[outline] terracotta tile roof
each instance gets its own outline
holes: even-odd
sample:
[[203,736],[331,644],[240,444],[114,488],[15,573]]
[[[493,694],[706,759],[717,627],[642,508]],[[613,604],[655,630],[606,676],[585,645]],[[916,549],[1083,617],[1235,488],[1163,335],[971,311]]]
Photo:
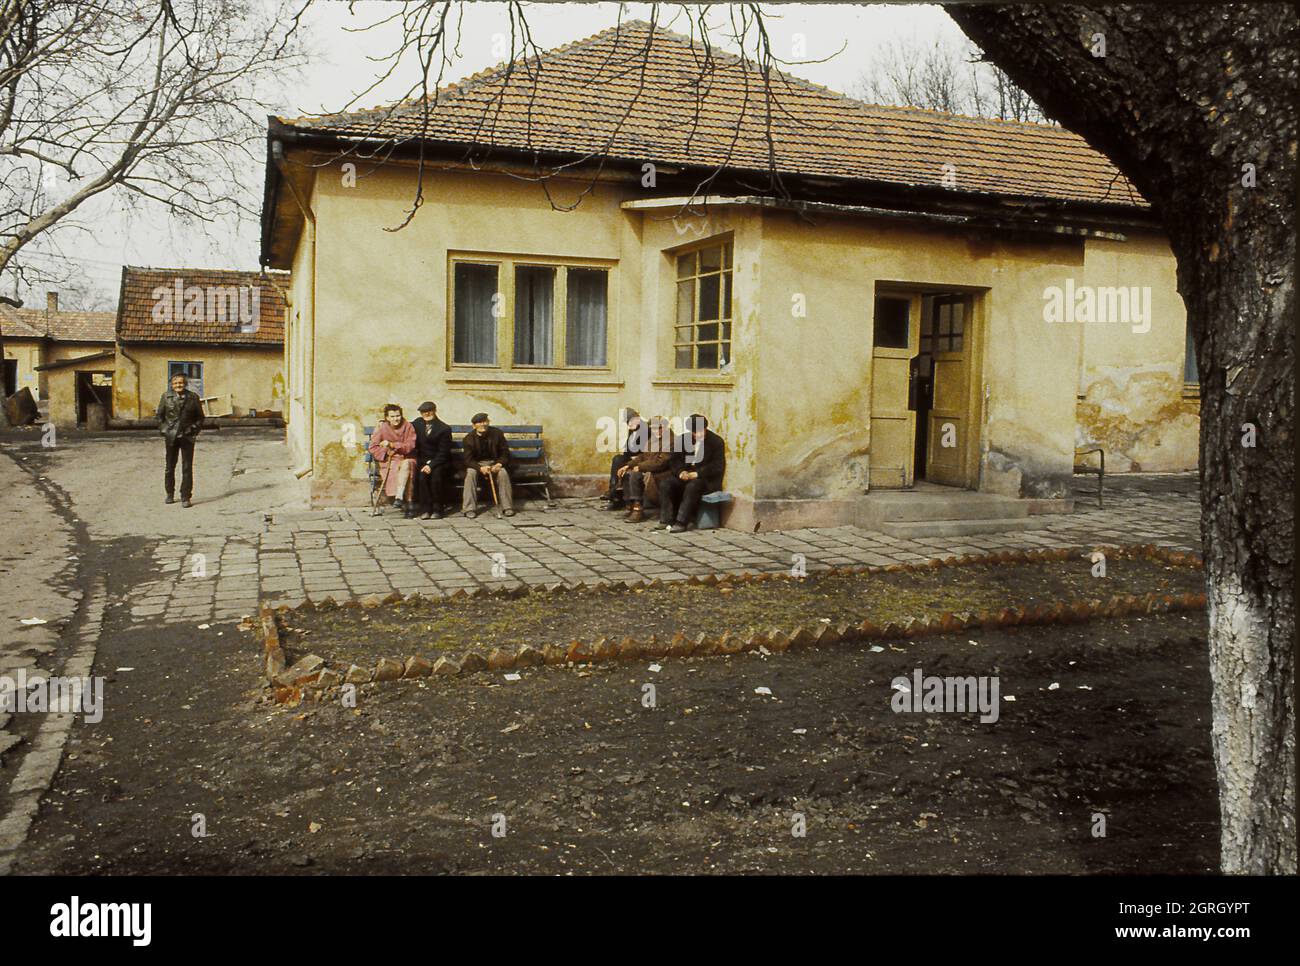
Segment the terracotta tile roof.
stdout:
[[[282,346],[284,339],[284,312],[286,304],[282,289],[288,287],[290,277],[288,272],[268,272],[266,277],[255,271],[138,268],[128,266],[123,269],[122,288],[117,319],[117,337],[124,342],[197,343],[260,346]],[[244,322],[254,331],[241,331]]]
[[45,338],[43,323],[40,328],[33,326],[25,316],[33,310],[17,309],[0,303],[0,332],[6,339],[41,339]]
[[773,108],[766,109],[763,78],[754,65],[714,49],[712,67],[704,72],[704,49],[685,37],[636,20],[551,51],[507,70],[504,64],[440,89],[425,114],[419,101],[345,114],[280,120],[292,128],[400,142],[424,134],[430,140],[505,148],[596,155],[642,163],[767,170],[770,151],[764,128],[771,123],[775,165],[781,173],[861,179],[886,184],[940,187],[948,164],[955,166],[956,191],[1147,207],[1136,190],[1107,159],[1074,134],[1060,127],[982,119],[917,109],[869,105],[778,71],[770,80]]
[[19,309],[0,305],[0,332],[11,338],[48,338],[56,342],[94,342],[113,343],[117,314],[113,312],[91,312],[72,310],[57,310],[49,313],[44,309],[23,308]]

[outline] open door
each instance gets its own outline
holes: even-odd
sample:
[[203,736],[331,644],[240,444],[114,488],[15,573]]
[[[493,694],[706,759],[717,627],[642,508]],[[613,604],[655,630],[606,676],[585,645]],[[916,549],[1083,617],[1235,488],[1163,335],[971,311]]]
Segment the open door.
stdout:
[[955,486],[967,486],[966,470],[967,436],[971,426],[968,385],[969,369],[967,329],[971,306],[970,295],[958,294],[923,295],[920,350],[923,366],[930,370],[930,399],[924,427],[924,478],[931,482]]
[[912,361],[917,352],[919,340],[920,296],[915,294],[878,292],[874,301],[870,433],[869,488],[899,488],[913,486],[916,427],[916,413],[909,405],[909,389],[912,383]]

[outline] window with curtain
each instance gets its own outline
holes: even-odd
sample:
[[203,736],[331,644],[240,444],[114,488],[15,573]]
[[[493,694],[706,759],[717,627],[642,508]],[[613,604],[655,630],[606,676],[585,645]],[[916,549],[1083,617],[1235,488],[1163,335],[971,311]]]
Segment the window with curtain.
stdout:
[[607,320],[608,270],[602,269],[570,268],[567,273],[566,348],[566,365],[604,367],[607,363]]
[[552,366],[553,324],[556,271],[555,267],[517,266],[515,270],[514,357],[514,364],[522,366]]
[[719,369],[731,360],[732,286],[731,245],[728,241],[680,254],[677,259],[677,305],[674,346],[675,350],[675,367],[681,369]]
[[498,289],[498,266],[463,263],[455,263],[454,276],[454,313],[453,358],[454,363],[492,365],[496,363],[496,320],[493,311]]

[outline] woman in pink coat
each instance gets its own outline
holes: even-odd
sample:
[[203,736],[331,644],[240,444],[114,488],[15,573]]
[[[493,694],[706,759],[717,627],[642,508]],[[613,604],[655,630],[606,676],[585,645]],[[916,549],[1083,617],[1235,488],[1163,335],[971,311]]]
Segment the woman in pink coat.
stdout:
[[377,426],[370,439],[369,451],[380,467],[381,478],[386,476],[385,492],[397,508],[407,510],[411,493],[415,460],[411,455],[415,451],[416,435],[413,426],[405,420],[400,405],[390,403],[385,406],[383,411],[384,421]]

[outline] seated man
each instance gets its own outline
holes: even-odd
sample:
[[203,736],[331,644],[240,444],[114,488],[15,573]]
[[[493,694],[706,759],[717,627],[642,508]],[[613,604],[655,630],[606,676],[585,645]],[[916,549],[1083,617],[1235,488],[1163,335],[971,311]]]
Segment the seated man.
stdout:
[[720,489],[725,471],[725,445],[721,437],[707,429],[707,420],[703,415],[695,414],[688,418],[686,430],[674,443],[670,472],[660,486],[660,522],[667,525],[672,533],[679,533],[696,526],[696,516],[701,498],[706,494]]
[[513,516],[511,484],[508,472],[510,457],[508,444],[501,430],[491,427],[487,413],[476,413],[471,420],[474,429],[463,438],[465,468],[462,507],[465,516],[472,519],[478,514],[478,486],[481,480],[486,482],[489,489],[493,487],[505,516]]
[[416,438],[416,464],[415,487],[417,509],[421,511],[422,519],[443,518],[446,501],[447,479],[451,469],[451,427],[436,417],[436,404],[428,400],[419,406],[420,418],[413,422]]
[[656,417],[650,421],[648,439],[644,452],[634,454],[628,463],[618,470],[630,507],[624,519],[630,522],[641,522],[644,518],[643,509],[645,505],[658,504],[658,488],[670,473],[672,458],[672,443],[671,428],[666,420]]
[[610,472],[608,491],[604,498],[607,502],[604,509],[612,511],[622,509],[627,495],[623,491],[624,469],[636,454],[647,449],[647,436],[643,421],[635,410],[628,409],[626,415],[627,436],[623,450],[612,458]]
[[402,409],[398,404],[389,403],[383,409],[384,421],[377,426],[370,439],[369,453],[381,467],[381,477],[384,481],[385,494],[392,502],[394,507],[407,511],[407,516],[412,515],[408,508],[415,460],[412,456],[416,445],[415,429],[404,418]]

